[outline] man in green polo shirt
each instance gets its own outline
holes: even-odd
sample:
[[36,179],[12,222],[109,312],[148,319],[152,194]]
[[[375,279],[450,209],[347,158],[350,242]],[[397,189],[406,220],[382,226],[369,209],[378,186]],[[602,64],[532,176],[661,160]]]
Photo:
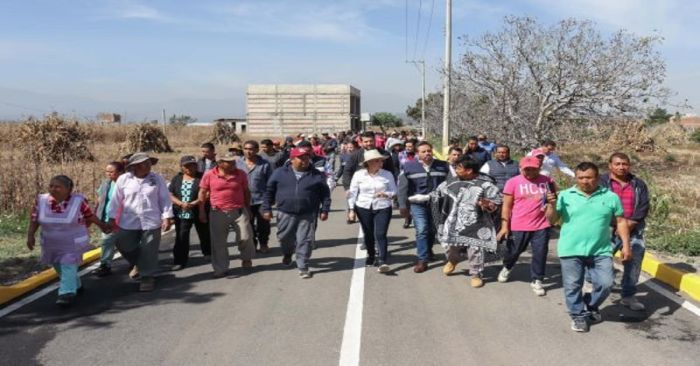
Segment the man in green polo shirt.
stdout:
[[[631,250],[629,238],[629,229],[623,216],[623,210],[619,197],[608,189],[598,185],[599,173],[597,166],[589,162],[579,163],[575,170],[576,185],[560,193],[558,197],[552,193],[548,193],[546,214],[551,224],[556,224],[561,217],[562,224],[560,236],[557,246],[558,255],[560,259],[565,300],[572,320],[571,327],[574,331],[587,332],[590,324],[598,323],[603,320],[598,308],[609,295],[613,283],[612,254],[610,240],[612,232],[611,223],[615,222],[616,231],[622,240],[622,257],[624,262],[631,258]],[[586,269],[590,273],[593,285],[593,293],[582,295],[582,288]]]

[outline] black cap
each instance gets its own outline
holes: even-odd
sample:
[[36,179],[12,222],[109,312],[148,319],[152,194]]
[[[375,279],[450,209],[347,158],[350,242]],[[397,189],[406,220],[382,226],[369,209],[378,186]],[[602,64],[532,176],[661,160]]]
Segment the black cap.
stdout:
[[183,166],[189,164],[197,164],[197,160],[194,156],[190,155],[184,155],[186,156],[182,156],[180,160],[180,165]]

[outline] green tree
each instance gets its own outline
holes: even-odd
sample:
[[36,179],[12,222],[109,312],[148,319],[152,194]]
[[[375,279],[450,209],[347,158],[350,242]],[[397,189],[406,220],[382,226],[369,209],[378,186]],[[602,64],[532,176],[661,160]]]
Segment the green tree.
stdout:
[[176,116],[174,113],[169,119],[169,123],[173,126],[177,126],[181,127],[186,125],[190,123],[193,123],[197,121],[197,119],[192,117],[188,115],[182,115]]
[[372,115],[371,121],[372,125],[375,125],[386,128],[387,127],[399,127],[403,126],[403,122],[401,118],[391,113],[387,112],[379,112]]
[[674,116],[668,113],[666,109],[660,108],[656,108],[649,114],[645,120],[646,125],[654,125],[666,123],[670,121],[670,118]]

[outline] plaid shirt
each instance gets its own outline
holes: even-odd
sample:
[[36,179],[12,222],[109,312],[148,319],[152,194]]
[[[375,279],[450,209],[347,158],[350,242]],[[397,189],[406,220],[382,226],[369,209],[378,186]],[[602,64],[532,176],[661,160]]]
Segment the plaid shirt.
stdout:
[[612,179],[611,184],[611,190],[616,194],[617,194],[621,201],[624,213],[624,217],[629,218],[633,215],[634,211],[635,199],[635,194],[634,187],[629,183],[623,186],[618,182]]

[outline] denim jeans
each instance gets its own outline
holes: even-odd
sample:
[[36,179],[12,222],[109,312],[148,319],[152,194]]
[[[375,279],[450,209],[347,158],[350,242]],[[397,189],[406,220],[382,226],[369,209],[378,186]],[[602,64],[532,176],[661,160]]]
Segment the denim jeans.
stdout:
[[[624,268],[621,286],[621,293],[622,297],[627,297],[635,295],[637,291],[637,285],[641,271],[642,263],[645,253],[645,243],[642,233],[634,232],[630,235],[630,241],[632,252],[632,260],[623,263]],[[612,242],[614,253],[622,248],[622,243],[621,238],[616,234]]]
[[[598,311],[599,307],[610,294],[613,282],[612,257],[604,256],[573,256],[573,257],[560,257],[563,286],[566,303],[569,313],[572,318],[586,317],[590,311]],[[593,292],[584,296],[582,293],[583,282],[586,271],[587,269],[593,283]]]
[[529,244],[532,249],[531,270],[531,280],[543,280],[545,273],[546,263],[548,250],[549,234],[549,228],[545,228],[537,231],[513,231],[507,243],[507,247],[503,262],[504,266],[509,269],[513,268],[520,256],[527,248]]
[[364,236],[364,241],[368,257],[373,258],[376,256],[375,243],[379,253],[379,258],[383,263],[387,263],[388,252],[387,248],[388,244],[387,235],[388,228],[391,220],[392,208],[390,207],[378,210],[355,207],[355,211],[360,222]]
[[115,254],[115,244],[117,236],[116,233],[104,234],[104,232],[101,236],[101,241],[100,245],[101,247],[101,251],[100,266],[110,268]]
[[419,261],[428,261],[429,255],[432,251],[432,248],[435,241],[435,234],[436,228],[434,228],[430,207],[424,204],[410,204],[410,209],[414,224],[416,234],[417,256]]
[[59,286],[58,295],[71,294],[75,295],[77,291],[81,286],[81,282],[80,277],[78,274],[78,270],[79,266],[76,264],[54,264],[53,267],[58,275],[59,277]]

